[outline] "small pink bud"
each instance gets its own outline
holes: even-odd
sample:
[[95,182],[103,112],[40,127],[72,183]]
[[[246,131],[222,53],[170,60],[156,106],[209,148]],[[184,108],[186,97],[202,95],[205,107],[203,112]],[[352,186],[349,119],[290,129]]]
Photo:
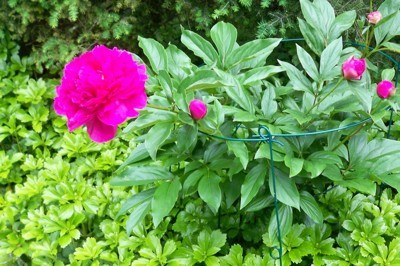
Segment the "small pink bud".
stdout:
[[382,14],[378,11],[373,11],[375,12],[372,12],[367,15],[367,19],[369,23],[373,24],[377,24],[382,18]]
[[391,81],[387,80],[384,80],[379,83],[378,83],[376,91],[378,96],[383,99],[386,99],[394,95],[396,91],[396,89],[394,85]]
[[189,108],[190,112],[193,119],[198,120],[204,118],[207,112],[207,108],[206,104],[202,101],[197,99],[190,101]]
[[361,58],[362,59],[356,59],[352,56],[344,62],[342,66],[342,72],[345,79],[350,80],[360,80],[362,76],[362,75],[366,69],[366,64],[365,59]]

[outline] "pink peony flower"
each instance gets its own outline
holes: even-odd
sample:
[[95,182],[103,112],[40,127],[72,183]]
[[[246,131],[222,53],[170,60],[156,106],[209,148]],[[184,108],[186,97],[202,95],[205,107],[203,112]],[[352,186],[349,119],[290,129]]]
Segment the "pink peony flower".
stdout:
[[372,12],[367,15],[367,19],[369,23],[373,24],[377,24],[382,18],[382,14],[378,11],[373,11],[375,12]]
[[366,69],[366,64],[365,59],[356,59],[352,56],[344,62],[342,66],[342,72],[345,79],[350,80],[360,80],[362,76],[362,75]]
[[110,49],[102,45],[96,47],[92,50],[84,53],[70,62],[65,66],[64,73],[60,85],[56,87],[56,97],[54,101],[54,108],[57,114],[66,116],[68,129],[72,131],[81,126],[86,125],[89,136],[95,142],[105,142],[110,140],[115,137],[117,131],[118,125],[122,123],[128,118],[137,117],[139,114],[137,110],[146,107],[147,97],[145,90],[145,83],[147,78],[145,65],[141,65],[137,63],[129,52],[115,48]]
[[206,104],[202,101],[197,99],[193,100],[189,103],[189,108],[192,118],[196,120],[200,120],[200,119],[204,118],[207,112],[207,108]]
[[396,91],[396,89],[394,85],[391,81],[387,80],[384,80],[379,83],[378,83],[376,91],[378,96],[383,99],[386,99],[394,95]]

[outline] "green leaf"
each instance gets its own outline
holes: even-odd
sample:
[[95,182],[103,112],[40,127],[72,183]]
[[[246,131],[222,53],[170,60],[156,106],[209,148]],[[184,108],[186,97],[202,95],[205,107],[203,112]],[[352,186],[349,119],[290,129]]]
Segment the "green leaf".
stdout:
[[308,0],[300,0],[300,4],[302,13],[305,19],[312,27],[316,29],[323,34],[324,32],[321,30],[324,18],[322,18],[322,14],[319,11],[315,6],[315,5]]
[[243,167],[245,170],[249,161],[249,154],[247,147],[245,143],[241,141],[228,141],[227,143],[228,149],[234,153],[236,157],[238,157],[243,166]]
[[183,184],[183,195],[186,195],[191,193],[192,188],[194,188],[202,177],[207,174],[207,169],[205,168],[199,168],[201,169],[197,169],[194,171],[187,177],[186,178]]
[[354,178],[356,179],[352,179],[337,181],[336,183],[339,185],[346,187],[354,188],[361,192],[366,193],[370,195],[375,195],[376,191],[376,183],[373,181],[368,179],[362,178]]
[[187,151],[197,140],[198,129],[197,126],[185,125],[184,125],[178,130],[177,143],[177,147],[179,151],[179,152],[183,153]]
[[255,110],[255,108],[250,96],[246,89],[241,85],[237,78],[230,74],[217,69],[215,69],[216,73],[220,76],[224,83],[228,85],[225,89],[226,92],[231,99],[241,107],[245,110],[252,114],[254,114]]
[[223,65],[225,64],[226,59],[233,49],[235,45],[237,37],[237,30],[232,24],[223,22],[219,22],[213,26],[210,31],[210,36],[217,48]]
[[172,179],[174,175],[166,169],[160,166],[128,166],[121,172],[116,175],[110,182],[111,185],[116,186],[124,186],[143,185],[152,183],[156,181]]
[[303,169],[304,159],[300,158],[290,157],[292,156],[285,155],[285,160],[284,158],[285,164],[290,170],[289,178],[290,177],[292,177],[298,175],[301,171]]
[[311,81],[309,81],[303,73],[294,66],[292,64],[278,60],[279,64],[284,68],[293,86],[294,91],[295,90],[307,92],[313,94]]
[[318,55],[322,55],[321,54],[325,46],[324,43],[324,39],[321,33],[314,28],[307,22],[301,19],[298,19],[299,23],[299,27],[302,34],[307,44],[311,49],[312,51]]
[[223,85],[221,78],[214,72],[216,71],[202,69],[198,70],[191,75],[187,76],[184,80],[183,79],[179,86],[179,90],[180,92],[185,91],[193,91],[206,89],[210,89],[220,87]]
[[149,154],[143,142],[135,148],[124,162],[117,170],[118,171],[125,168],[127,165],[132,164],[136,162],[138,162],[149,157]]
[[339,62],[341,53],[343,48],[342,47],[342,37],[331,42],[323,51],[321,55],[320,69],[321,79],[324,80],[331,80],[337,76],[337,71],[334,71],[335,67],[336,69]]
[[182,79],[189,74],[192,67],[191,59],[182,51],[179,49],[174,45],[170,44],[166,49],[167,56],[168,60],[168,71],[174,76],[180,79]]
[[221,179],[218,175],[211,171],[207,171],[207,172],[201,179],[198,185],[198,191],[200,198],[204,200],[210,208],[213,213],[216,214],[218,210],[221,203],[221,197],[222,199],[221,190],[219,184],[221,180]]
[[147,38],[139,37],[139,47],[141,47],[142,48],[144,53],[149,60],[150,64],[152,68],[155,73],[159,73],[159,70],[167,70],[168,68],[167,54],[163,46],[158,42],[153,39],[149,38]]
[[269,38],[271,39],[261,39],[248,42],[237,48],[233,50],[230,57],[229,57],[226,65],[231,68],[241,63],[251,60],[255,58],[266,58],[272,53],[273,49],[279,45],[281,39]]
[[258,164],[257,166],[253,167],[250,171],[246,176],[244,181],[241,187],[241,198],[240,209],[242,209],[248,205],[251,201],[257,194],[260,188],[264,183],[266,175],[267,169],[266,170],[266,165]]
[[167,216],[174,206],[178,198],[179,191],[181,190],[181,185],[178,178],[176,178],[170,182],[165,182],[160,185],[155,191],[151,204],[151,210],[152,208],[151,215],[152,213],[154,227],[157,227],[164,217]]
[[296,44],[297,54],[302,65],[304,69],[311,78],[315,81],[319,81],[319,79],[320,79],[318,70],[313,58],[312,58],[310,54],[308,54],[306,50],[305,50],[300,46]]
[[351,10],[338,15],[333,22],[333,23],[330,28],[329,32],[328,37],[329,42],[336,39],[341,36],[342,33],[347,30],[353,25],[357,15],[355,11]]
[[267,119],[272,117],[277,111],[278,106],[276,101],[275,99],[276,97],[275,88],[272,84],[268,83],[267,82],[266,88],[264,91],[261,102],[261,108],[264,115]]
[[208,65],[213,65],[217,62],[218,58],[218,54],[217,52],[210,42],[206,40],[196,33],[193,32],[188,30],[184,30],[182,27],[182,32],[181,41],[189,50],[193,51],[195,55],[203,59],[204,63]]
[[[277,199],[281,202],[287,205],[294,207],[298,209],[300,208],[300,195],[298,191],[295,183],[293,179],[289,178],[286,174],[280,171],[279,169],[275,168],[274,171],[275,175],[276,193]],[[271,195],[274,195],[273,180],[272,174],[270,170],[269,185]]]
[[[396,72],[393,67],[389,69],[384,69],[381,74],[381,79],[384,80],[393,80]],[[400,49],[399,51],[400,54]],[[399,47],[400,48],[400,44]]]
[[400,53],[400,44],[395,43],[391,42],[385,42],[381,45],[387,48],[391,51],[398,53]]
[[128,218],[126,225],[126,231],[128,235],[130,235],[134,227],[138,225],[145,217],[150,211],[151,203],[151,198],[149,198],[149,199],[143,202],[135,208]]
[[270,195],[260,195],[260,196],[255,198],[249,203],[245,209],[246,212],[253,212],[261,210],[272,205],[273,202],[274,204],[274,198]]
[[318,204],[312,195],[306,191],[302,191],[300,197],[300,208],[316,223],[322,223],[324,218],[321,210]]
[[175,124],[167,122],[169,123],[160,123],[153,126],[148,132],[145,136],[145,146],[149,153],[149,154],[153,160],[156,160],[156,155],[157,151],[159,148],[165,141],[170,135],[172,130]]
[[284,205],[281,205],[278,210],[279,224],[279,228],[278,230],[278,225],[276,217],[276,209],[274,209],[271,215],[271,216],[268,228],[268,233],[270,237],[272,243],[278,243],[278,231],[279,229],[281,238],[284,238],[289,232],[292,226],[293,220],[293,211],[292,207]]
[[[400,30],[398,26],[400,23],[400,12],[398,9],[394,12],[393,8],[392,10],[388,11],[393,13],[389,14],[386,14],[382,13],[383,17],[376,26],[374,31],[375,39],[378,46],[381,42],[387,42],[393,38],[395,36],[400,34]],[[386,2],[390,2],[392,1],[388,1]],[[381,6],[378,10],[380,10]]]
[[154,125],[161,122],[168,122],[172,123],[176,118],[177,114],[173,112],[162,110],[158,110],[155,112],[151,112],[145,111],[136,119],[127,126],[122,132],[127,133],[133,130],[138,130],[146,128]]
[[124,202],[116,216],[116,218],[120,217],[121,215],[125,214],[132,208],[146,201],[149,201],[153,196],[155,189],[156,188],[152,188],[144,191],[142,191],[134,195]]
[[260,67],[254,68],[241,74],[237,77],[240,83],[247,86],[252,86],[259,83],[263,80],[273,75],[281,72],[285,70],[281,67],[277,66],[262,66],[264,67]]

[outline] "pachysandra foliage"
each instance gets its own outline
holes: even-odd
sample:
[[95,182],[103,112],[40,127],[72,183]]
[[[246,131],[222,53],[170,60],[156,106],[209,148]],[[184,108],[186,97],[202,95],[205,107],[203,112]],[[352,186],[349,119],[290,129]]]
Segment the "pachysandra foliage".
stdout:
[[[398,95],[383,98],[378,85],[383,79],[394,84],[397,71],[373,68],[378,50],[399,51],[393,39],[397,36],[399,7],[399,1],[385,1],[379,9],[382,15],[381,21],[367,24],[366,43],[377,48],[370,50],[352,48],[340,37],[356,20],[354,11],[335,14],[326,0],[301,0],[304,19],[299,21],[306,41],[296,44],[285,44],[279,39],[260,39],[242,43],[237,42],[238,32],[232,24],[221,22],[213,26],[208,39],[182,27],[182,42],[191,53],[186,53],[174,45],[164,47],[152,38],[140,38],[139,44],[147,58],[149,78],[147,82],[148,106],[113,141],[101,145],[91,142],[82,129],[69,133],[62,118],[56,117],[51,108],[54,88],[58,81],[32,78],[32,61],[18,56],[18,47],[6,38],[1,38],[0,77],[0,166],[0,260],[7,264],[62,265],[276,265],[278,238],[275,211],[280,219],[283,265],[396,265],[400,263],[399,250],[400,199],[394,191],[399,189],[400,162],[396,156],[400,150],[398,113],[393,114],[392,139],[387,139],[389,114],[387,106],[397,109]],[[265,132],[259,126],[265,126],[274,134],[305,133],[340,127],[366,120],[358,126],[326,134],[292,137],[275,137],[273,143],[244,141]],[[350,68],[342,66],[352,56],[358,60],[365,57],[368,68],[355,76],[347,75]],[[289,62],[288,55],[276,54],[277,48],[291,48],[295,55]],[[272,150],[276,187],[273,191],[270,146]],[[225,141],[209,135],[239,138],[243,141]],[[314,14],[324,19],[324,23],[315,24]],[[193,64],[193,55],[203,62],[203,66]],[[279,201],[278,208],[274,209],[274,191]],[[383,182],[388,188],[381,192]],[[240,1],[244,6],[252,1]]]

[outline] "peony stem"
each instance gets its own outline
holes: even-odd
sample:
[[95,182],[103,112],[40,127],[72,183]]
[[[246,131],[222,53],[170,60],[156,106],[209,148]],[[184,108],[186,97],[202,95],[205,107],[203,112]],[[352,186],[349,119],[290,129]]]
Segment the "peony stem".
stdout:
[[306,112],[306,116],[307,115],[317,106],[323,101],[337,89],[340,84],[343,80],[345,78],[341,77],[332,89],[325,95],[320,99],[318,101],[314,102],[313,106]]

